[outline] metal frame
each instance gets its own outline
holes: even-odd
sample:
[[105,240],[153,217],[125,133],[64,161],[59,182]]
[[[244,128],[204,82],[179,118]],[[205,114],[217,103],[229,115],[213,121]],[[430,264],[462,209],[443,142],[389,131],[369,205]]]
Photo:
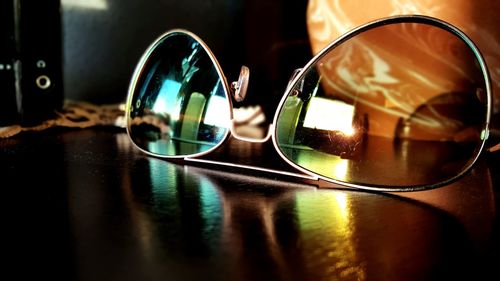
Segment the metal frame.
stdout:
[[[438,19],[426,16],[416,15],[397,16],[381,19],[367,23],[352,30],[331,43],[310,60],[300,71],[294,75],[285,92],[278,106],[272,123],[265,138],[256,140],[239,136],[235,131],[232,111],[233,107],[229,93],[230,89],[221,68],[213,54],[205,43],[193,33],[179,29],[167,32],[158,38],[147,50],[142,57],[135,71],[128,91],[127,108],[127,115],[131,104],[132,94],[142,69],[155,47],[165,38],[174,33],[183,33],[193,38],[201,44],[210,56],[223,82],[224,90],[228,99],[231,113],[231,126],[222,141],[210,150],[190,156],[164,156],[151,153],[142,149],[133,143],[139,149],[149,155],[166,159],[180,158],[188,162],[195,162],[233,167],[273,173],[316,181],[320,180],[345,187],[371,191],[392,192],[405,192],[427,190],[443,186],[452,182],[459,178],[469,171],[482,153],[489,134],[489,129],[492,105],[491,83],[487,66],[478,48],[467,35],[453,25]],[[445,181],[430,185],[426,185],[399,187],[392,187],[377,185],[362,185],[335,180],[319,175],[300,166],[290,161],[279,148],[276,138],[275,124],[286,99],[292,89],[304,76],[308,69],[335,47],[354,36],[371,28],[384,25],[410,22],[428,24],[447,30],[462,39],[474,52],[482,70],[485,81],[487,100],[486,122],[484,126],[484,136],[478,154],[458,175]],[[283,171],[233,163],[202,159],[197,157],[206,155],[226,142],[229,136],[230,131],[231,136],[242,141],[257,143],[265,143],[271,139],[277,152],[285,162],[297,170],[297,173]],[[127,132],[130,138],[129,121],[127,118]]]
[[[489,134],[489,127],[492,104],[492,99],[490,78],[486,64],[478,48],[467,35],[454,26],[448,23],[438,19],[426,16],[416,15],[410,16],[396,16],[377,20],[366,24],[352,30],[331,43],[321,51],[312,59],[304,67],[291,83],[279,104],[278,109],[273,120],[273,124],[276,124],[279,113],[291,89],[302,79],[309,68],[326,55],[329,51],[345,41],[362,32],[371,28],[384,25],[410,22],[427,24],[442,28],[460,37],[474,52],[479,62],[485,81],[487,100],[486,122],[484,126],[484,136],[479,151],[474,159],[459,174],[452,178],[445,181],[430,185],[405,186],[400,188],[377,185],[364,185],[349,183],[331,179],[317,174],[319,179],[329,182],[353,188],[366,190],[395,192],[428,190],[443,186],[454,181],[469,171],[476,162],[484,148],[487,139]],[[290,161],[279,148],[276,138],[276,130],[273,130],[272,140],[280,156],[289,164],[300,171],[309,174],[316,174]]]
[[[223,89],[228,103],[230,114],[230,119],[233,120],[233,113],[232,109],[233,107],[231,98],[229,94],[230,89],[226,78],[223,73],[222,69],[215,56],[208,46],[203,40],[193,33],[183,29],[173,29],[159,36],[146,50],[140,59],[134,71],[128,90],[126,105],[126,128],[127,134],[130,138],[130,120],[128,117],[132,104],[133,94],[144,66],[148,61],[153,52],[161,42],[171,36],[178,34],[189,36],[201,45],[208,55],[216,69],[222,84]],[[205,155],[216,149],[225,142],[226,142],[230,131],[232,132],[232,128],[228,128],[223,138],[218,144],[206,151],[188,156],[191,157],[196,157]],[[152,156],[164,158],[179,159],[184,159],[188,157],[184,156],[166,156],[153,153],[143,149],[137,145],[132,140],[132,142],[136,148],[145,153]]]

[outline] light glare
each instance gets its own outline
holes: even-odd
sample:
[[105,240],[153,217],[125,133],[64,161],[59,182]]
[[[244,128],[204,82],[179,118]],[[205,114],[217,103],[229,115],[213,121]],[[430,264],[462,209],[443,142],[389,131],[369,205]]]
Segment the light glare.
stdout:
[[62,0],[61,2],[63,6],[63,7],[72,8],[81,8],[85,9],[102,10],[106,10],[108,9],[108,5],[107,0]]
[[317,97],[313,97],[310,102],[304,122],[304,126],[309,128],[333,131],[339,131],[348,136],[354,135],[355,131],[352,125],[354,114],[354,106],[345,103],[340,101],[333,100]]
[[209,98],[208,106],[204,120],[205,124],[219,127],[223,127],[227,128],[229,124],[230,117],[228,114],[228,107],[226,99],[223,97],[214,95]]

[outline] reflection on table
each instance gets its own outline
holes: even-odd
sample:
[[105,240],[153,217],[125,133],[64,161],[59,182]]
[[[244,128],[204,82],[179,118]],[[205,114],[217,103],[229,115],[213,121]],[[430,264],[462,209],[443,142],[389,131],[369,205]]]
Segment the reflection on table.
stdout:
[[[215,276],[219,279],[237,280],[274,279],[324,280],[335,278],[341,280],[420,280],[467,276],[473,276],[479,266],[476,247],[482,247],[491,234],[494,209],[491,181],[486,167],[480,166],[462,180],[450,186],[429,192],[399,195],[377,194],[342,190],[319,189],[307,184],[221,171],[217,166],[201,168],[174,164],[154,158],[135,157],[130,170],[123,173],[122,184],[123,204],[131,221],[123,225],[133,248],[140,255],[132,260],[139,271],[148,268],[175,276],[198,278],[202,276]],[[118,140],[126,147],[126,141]],[[199,271],[193,272],[195,266]]]

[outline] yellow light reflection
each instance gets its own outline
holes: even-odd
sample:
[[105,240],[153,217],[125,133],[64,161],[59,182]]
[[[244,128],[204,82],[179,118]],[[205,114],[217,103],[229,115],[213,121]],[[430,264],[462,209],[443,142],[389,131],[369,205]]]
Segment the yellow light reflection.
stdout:
[[106,10],[108,9],[108,5],[107,0],[61,0],[62,7],[73,8],[91,9],[96,10]]
[[345,103],[340,101],[327,99],[318,97],[313,97],[310,101],[304,123],[304,127],[341,132],[348,136],[353,135],[355,131],[352,125],[354,114],[354,106]]
[[315,172],[322,175],[342,181],[350,181],[349,170],[349,159],[342,159],[341,157],[334,155],[317,151],[309,151],[305,150],[299,152],[296,159],[298,165],[307,169]]
[[[347,196],[345,193],[335,193],[334,196],[340,217],[344,223],[343,226],[345,226],[349,224],[349,204]],[[345,230],[347,231],[347,227]]]
[[348,174],[349,164],[349,160],[345,159],[338,159],[333,166],[333,173],[335,177],[335,179],[346,181],[348,180]]
[[[296,194],[297,209],[297,213],[302,234],[301,243],[304,247],[304,252],[307,253],[306,258],[306,266],[320,266],[317,268],[309,268],[315,271],[321,270],[324,272],[316,272],[323,277],[334,276],[342,276],[350,280],[364,280],[366,276],[364,266],[357,258],[353,232],[353,227],[351,221],[351,204],[349,198],[346,193],[338,192],[319,192],[315,193],[307,192],[301,192]],[[320,263],[327,263],[318,265],[318,261],[323,261]],[[332,241],[326,244],[325,241]]]
[[349,202],[346,194],[338,192],[331,194],[319,194],[307,192],[302,192],[297,194],[297,205],[300,224],[302,230],[315,230],[315,226],[310,222],[319,223],[328,230],[332,234],[344,236],[350,232],[349,221]]

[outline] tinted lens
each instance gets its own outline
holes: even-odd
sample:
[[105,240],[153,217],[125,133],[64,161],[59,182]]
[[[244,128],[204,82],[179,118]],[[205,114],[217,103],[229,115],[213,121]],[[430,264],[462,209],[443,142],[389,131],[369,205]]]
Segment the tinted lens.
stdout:
[[483,134],[488,118],[489,91],[479,56],[470,45],[447,26],[422,21],[412,23],[392,22],[365,29],[334,47],[307,69],[289,91],[276,118],[275,140],[283,155],[295,165],[329,179],[360,185],[392,187],[420,187],[441,184],[454,178],[469,168],[475,160],[483,145]]
[[202,42],[190,34],[182,32],[174,32],[166,35],[154,44],[146,54],[141,62],[130,87],[127,112],[129,134],[134,143],[145,151],[162,156],[187,156],[206,152],[214,148],[224,140],[228,133],[230,114],[230,107],[227,91],[227,85],[220,72],[216,63]]

